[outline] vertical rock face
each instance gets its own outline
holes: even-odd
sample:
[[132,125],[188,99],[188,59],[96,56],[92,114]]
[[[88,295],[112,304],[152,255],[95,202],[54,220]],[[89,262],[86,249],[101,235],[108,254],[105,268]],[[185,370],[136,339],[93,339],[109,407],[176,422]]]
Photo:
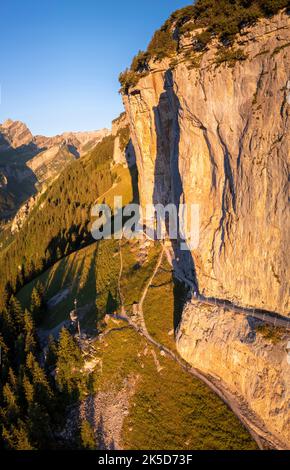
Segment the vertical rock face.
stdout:
[[289,312],[288,268],[289,224],[288,199],[290,59],[290,20],[288,15],[281,13],[270,19],[263,19],[236,39],[247,59],[230,64],[215,65],[217,47],[213,45],[203,56],[199,68],[189,69],[187,62],[180,62],[171,72],[166,61],[158,64],[124,99],[137,159],[141,205],[156,203],[173,203],[200,204],[200,239],[198,248],[188,254],[192,260],[199,290],[208,296],[230,299],[240,304],[263,308],[285,314]]
[[229,392],[238,401],[246,404],[244,414],[246,418],[252,415],[253,425],[260,421],[259,427],[265,431],[265,438],[271,441],[279,448],[290,448],[289,410],[290,406],[290,366],[286,350],[288,342],[287,333],[280,332],[281,337],[275,341],[263,334],[263,327],[260,332],[257,320],[228,311],[199,304],[192,304],[188,303],[184,310],[181,324],[177,336],[177,346],[180,354],[190,363],[204,372],[209,377],[218,382],[219,387]]
[[134,148],[130,138],[128,144],[128,139],[130,136],[129,126],[126,114],[122,113],[121,115],[112,122],[112,136],[115,137],[114,144],[114,151],[113,160],[115,164],[120,164],[124,166],[128,166],[129,168],[136,164],[136,158]]

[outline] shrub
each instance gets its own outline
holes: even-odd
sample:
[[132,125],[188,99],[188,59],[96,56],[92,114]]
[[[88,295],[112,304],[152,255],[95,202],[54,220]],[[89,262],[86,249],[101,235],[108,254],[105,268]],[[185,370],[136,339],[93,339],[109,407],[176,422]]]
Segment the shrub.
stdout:
[[82,448],[89,450],[95,450],[96,448],[96,444],[94,432],[92,425],[85,419],[83,419],[81,423],[81,440]]
[[231,49],[223,48],[221,49],[220,49],[216,57],[215,63],[218,65],[222,65],[221,64],[226,62],[229,67],[233,67],[237,61],[241,61],[246,60],[247,56],[245,54],[242,49]]
[[175,53],[177,44],[175,40],[173,39],[171,30],[166,29],[163,29],[156,31],[148,47],[149,56],[155,60],[159,61]]
[[120,92],[126,94],[128,93],[130,87],[134,87],[138,82],[139,77],[137,73],[127,68],[124,72],[120,73],[119,77],[119,81],[121,85],[121,87]]
[[212,35],[209,31],[205,31],[195,36],[194,41],[194,50],[199,51],[204,51],[206,48],[212,37]]
[[276,345],[277,344],[282,340],[284,332],[283,329],[279,328],[269,325],[265,324],[261,324],[256,327],[256,331],[261,334],[261,335],[264,339],[269,340],[272,344]]
[[148,62],[150,58],[150,54],[148,52],[140,51],[138,53],[133,59],[131,66],[131,70],[134,72],[141,72],[141,73],[149,70],[149,67]]

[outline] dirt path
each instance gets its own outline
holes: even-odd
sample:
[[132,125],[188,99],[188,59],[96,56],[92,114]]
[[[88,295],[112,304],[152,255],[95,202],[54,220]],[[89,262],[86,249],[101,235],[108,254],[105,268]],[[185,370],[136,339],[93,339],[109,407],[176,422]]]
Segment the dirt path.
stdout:
[[143,291],[142,294],[138,307],[141,324],[142,327],[148,338],[150,336],[147,329],[143,311],[143,305],[149,289],[162,263],[164,252],[164,246],[162,246],[162,250],[159,256],[154,270]]
[[[254,317],[262,321],[275,327],[283,328],[290,331],[290,318],[283,316],[276,312],[271,312],[264,310],[256,308],[252,308],[244,307],[237,305],[223,299],[211,298],[206,297],[198,293],[196,293],[191,300],[192,303],[198,302],[206,305],[210,305],[223,308],[224,309],[229,309],[234,312],[240,314]],[[193,289],[193,285],[192,282],[180,273],[177,276],[178,279],[185,284],[191,289]],[[172,267],[173,264],[172,259],[172,255],[168,249],[166,249],[167,258]]]
[[119,242],[119,249],[120,263],[120,267],[118,279],[118,292],[122,308],[122,311],[124,308],[124,298],[121,289],[121,282],[123,270],[123,258],[121,246],[122,239],[120,239]]

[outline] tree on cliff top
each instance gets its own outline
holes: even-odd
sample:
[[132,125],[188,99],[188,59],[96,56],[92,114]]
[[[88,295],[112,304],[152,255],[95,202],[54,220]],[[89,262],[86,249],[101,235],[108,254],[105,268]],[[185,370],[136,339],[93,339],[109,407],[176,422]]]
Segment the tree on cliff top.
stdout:
[[243,27],[254,23],[260,18],[270,16],[277,13],[281,9],[290,7],[289,0],[197,0],[194,4],[183,8],[174,12],[158,31],[156,31],[145,52],[139,52],[132,62],[131,68],[120,74],[121,92],[128,93],[130,87],[136,85],[141,77],[149,71],[149,60],[158,61],[171,56],[178,50],[180,36],[196,29],[204,29],[201,33],[197,34],[193,46],[201,51],[205,50],[208,43],[215,37],[219,39],[224,45],[230,45],[234,39],[235,35],[239,33]]

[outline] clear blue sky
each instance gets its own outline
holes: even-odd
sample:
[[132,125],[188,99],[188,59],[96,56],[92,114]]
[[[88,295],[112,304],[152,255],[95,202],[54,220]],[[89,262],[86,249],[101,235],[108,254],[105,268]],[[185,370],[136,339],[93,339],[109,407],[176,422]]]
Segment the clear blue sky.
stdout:
[[118,77],[119,73],[130,64],[133,56],[138,50],[146,47],[154,32],[167,18],[171,12],[192,2],[188,0],[25,0],[10,0],[1,3],[0,22],[0,41],[1,47],[0,80],[1,88],[0,123],[9,118],[25,121],[34,134],[53,135],[68,130],[90,130],[110,126],[111,120],[123,110],[121,99],[118,93],[119,86]]

